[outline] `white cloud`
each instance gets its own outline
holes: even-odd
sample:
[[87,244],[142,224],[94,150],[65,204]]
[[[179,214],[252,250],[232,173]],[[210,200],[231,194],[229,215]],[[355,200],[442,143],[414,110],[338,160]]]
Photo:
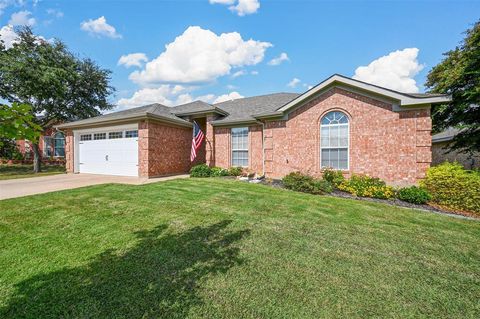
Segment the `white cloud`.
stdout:
[[246,71],[244,70],[240,70],[232,74],[232,77],[235,78],[242,76],[246,74]]
[[237,5],[235,6],[230,6],[229,9],[236,12],[240,16],[244,16],[250,14],[256,13],[260,7],[260,4],[258,0],[239,0]]
[[268,62],[268,65],[275,66],[280,64],[285,61],[289,61],[289,57],[288,57],[287,53],[284,52],[279,55],[279,56],[274,58]]
[[137,91],[129,98],[124,98],[120,99],[117,103],[119,109],[126,109],[128,108],[146,105],[154,103],[158,103],[169,106],[172,106],[177,95],[181,93],[187,91],[185,87],[178,85],[170,85],[166,84],[160,86],[156,88],[143,88]]
[[300,82],[301,84],[301,80],[297,78],[293,78],[287,85],[288,87],[295,88]]
[[25,11],[20,11],[12,14],[10,19],[8,23],[14,26],[32,26],[36,24],[36,19],[32,17],[32,13],[30,11],[24,10]]
[[227,94],[224,94],[217,97],[213,102],[214,104],[237,99],[245,97],[239,93],[235,91],[234,91]]
[[252,75],[257,75],[260,73],[258,71],[254,70],[249,73]]
[[417,59],[419,51],[419,48],[406,48],[406,49],[394,51],[373,61],[367,66],[361,66],[356,69],[353,78],[359,80],[403,92],[417,93],[419,89],[414,78],[424,67],[424,65],[420,64]]
[[122,35],[117,33],[116,29],[111,25],[108,24],[106,19],[103,15],[97,19],[93,20],[91,19],[87,21],[83,21],[81,24],[81,30],[88,32],[90,35],[99,37],[104,36],[112,38],[122,38]]
[[235,12],[240,16],[244,16],[250,14],[256,13],[260,7],[260,5],[259,0],[210,0],[208,1],[212,4],[216,4],[229,5],[229,9],[233,12]]
[[51,8],[46,10],[47,14],[57,18],[62,18],[64,15],[65,14],[61,11],[57,9]]
[[133,53],[131,54],[123,55],[119,58],[118,65],[123,65],[127,67],[127,68],[133,66],[142,67],[143,63],[147,62],[148,60],[146,54],[142,53]]
[[13,45],[17,40],[17,35],[12,25],[4,25],[0,30],[0,40],[2,40],[6,48],[7,49],[11,48]]
[[236,1],[234,0],[209,0],[209,3],[212,4],[221,4],[230,5],[234,3]]
[[187,87],[180,85],[163,84],[155,88],[143,88],[137,91],[129,98],[122,98],[117,101],[117,108],[115,111],[146,105],[154,103],[159,103],[167,106],[171,106],[183,104],[198,100],[208,103],[219,103],[219,102],[231,100],[244,97],[235,91],[230,93],[218,96],[211,94],[207,94],[195,97],[189,92],[195,89],[195,87]]
[[258,64],[263,60],[266,49],[272,46],[272,43],[256,41],[252,39],[244,41],[238,32],[224,33],[218,35],[211,31],[197,26],[191,26],[181,35],[172,42],[166,45],[165,51],[153,60],[147,63],[144,70],[133,72],[130,76],[131,81],[144,85],[151,85],[155,83],[195,83],[212,81],[221,76],[229,74],[232,68]]

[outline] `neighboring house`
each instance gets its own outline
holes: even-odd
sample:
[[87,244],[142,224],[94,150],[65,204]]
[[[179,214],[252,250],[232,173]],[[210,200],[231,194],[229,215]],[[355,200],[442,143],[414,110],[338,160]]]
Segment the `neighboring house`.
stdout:
[[[47,128],[42,134],[39,140],[39,148],[43,159],[63,159],[65,156],[65,138],[64,133],[53,128]],[[22,153],[25,159],[33,159],[33,149],[30,141],[26,140],[17,140],[16,142],[19,152]]]
[[402,93],[338,75],[334,75],[302,94],[281,93],[245,98],[219,103],[213,105],[198,101],[174,107],[154,104],[64,124],[57,126],[66,134],[66,164],[68,172],[93,173],[149,177],[188,172],[192,164],[189,159],[192,134],[192,120],[197,121],[204,131],[206,138],[195,164],[204,162],[209,165],[222,167],[243,166],[249,171],[275,178],[280,178],[292,171],[300,171],[319,177],[323,168],[328,167],[344,171],[347,176],[353,173],[379,177],[392,184],[412,184],[423,177],[431,162],[431,127],[430,108],[431,104],[448,102],[451,97],[437,94],[414,94]]
[[479,168],[480,166],[480,153],[475,153],[472,155],[454,150],[449,153],[448,145],[459,131],[459,130],[454,128],[450,128],[440,133],[436,134],[432,136],[432,165],[437,165],[442,163],[446,161],[451,162],[458,162],[463,165],[466,169]]

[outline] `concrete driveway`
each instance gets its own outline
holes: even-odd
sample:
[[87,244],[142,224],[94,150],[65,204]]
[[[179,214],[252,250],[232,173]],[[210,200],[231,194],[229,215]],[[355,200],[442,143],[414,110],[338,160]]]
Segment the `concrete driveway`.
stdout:
[[85,174],[60,174],[56,175],[18,179],[15,179],[0,181],[0,200],[4,199],[44,193],[55,191],[77,188],[87,186],[110,183],[116,183],[138,185],[173,179],[180,178],[185,178],[189,175],[179,175],[147,179],[147,178],[116,176],[103,175]]

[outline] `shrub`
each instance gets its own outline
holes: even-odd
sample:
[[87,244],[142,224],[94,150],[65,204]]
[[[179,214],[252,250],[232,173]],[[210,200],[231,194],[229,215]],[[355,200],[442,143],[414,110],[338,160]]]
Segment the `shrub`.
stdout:
[[383,199],[389,199],[394,198],[395,194],[394,190],[391,186],[387,186],[385,182],[378,178],[374,178],[364,175],[353,175],[350,179],[344,181],[338,185],[338,189],[348,192],[356,196],[363,197],[369,197]]
[[211,175],[211,169],[208,165],[204,164],[198,164],[200,165],[193,166],[190,171],[190,176],[193,177],[210,177]]
[[232,176],[238,176],[242,175],[243,171],[243,168],[241,167],[230,167],[229,171],[229,175]]
[[315,179],[311,176],[305,175],[299,172],[293,172],[283,177],[282,181],[286,189],[307,193],[315,194],[319,194],[330,193],[332,190],[332,186],[328,181]]
[[423,188],[412,186],[410,187],[405,187],[398,190],[397,195],[398,199],[399,199],[406,202],[417,204],[424,204],[428,202],[431,198],[431,196],[428,192],[428,191]]
[[345,179],[342,172],[338,170],[329,169],[325,169],[323,172],[323,179],[330,183],[335,187],[338,187]]
[[223,168],[218,167],[214,167],[210,169],[212,170],[211,171],[210,175],[211,177],[215,177],[228,176],[229,175],[229,171]]
[[432,195],[431,202],[432,202],[451,209],[471,212],[480,213],[480,173],[476,171],[465,170],[459,163],[450,163],[446,162],[437,166],[429,168],[424,179],[419,183]]

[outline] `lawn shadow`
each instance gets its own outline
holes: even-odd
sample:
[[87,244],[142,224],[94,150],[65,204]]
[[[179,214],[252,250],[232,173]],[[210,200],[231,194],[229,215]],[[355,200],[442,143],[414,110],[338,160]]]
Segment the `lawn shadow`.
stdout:
[[0,312],[0,318],[63,318],[67,317],[104,318],[184,318],[188,313],[190,308],[203,302],[198,295],[198,288],[205,277],[225,272],[232,267],[242,263],[238,249],[234,245],[250,232],[246,230],[231,232],[227,228],[231,221],[224,221],[204,227],[195,227],[178,233],[172,231],[164,224],[150,231],[137,232],[139,240],[135,246],[122,255],[117,254],[113,251],[107,251],[99,255],[91,262],[84,266],[35,276],[17,284],[15,294]]

